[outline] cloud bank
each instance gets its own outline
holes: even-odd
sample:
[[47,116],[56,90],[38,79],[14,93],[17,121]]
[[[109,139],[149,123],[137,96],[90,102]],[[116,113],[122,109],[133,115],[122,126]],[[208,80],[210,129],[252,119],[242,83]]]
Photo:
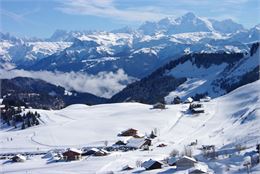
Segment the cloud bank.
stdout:
[[61,86],[68,90],[74,90],[80,92],[86,92],[102,97],[109,98],[124,88],[127,84],[132,83],[134,79],[130,77],[121,69],[116,72],[101,72],[96,75],[92,75],[84,73],[78,72],[61,72],[39,71],[12,70],[8,71],[4,70],[0,70],[0,74],[2,79],[7,78],[5,79],[10,79],[16,77],[27,77],[44,80],[45,81],[52,84]]

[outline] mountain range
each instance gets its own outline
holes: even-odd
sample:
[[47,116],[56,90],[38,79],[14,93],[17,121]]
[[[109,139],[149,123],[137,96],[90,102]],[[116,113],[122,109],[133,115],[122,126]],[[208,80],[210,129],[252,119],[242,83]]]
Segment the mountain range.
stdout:
[[159,21],[153,22],[146,22],[136,29],[132,29],[127,27],[109,32],[87,31],[69,31],[58,30],[48,39],[29,39],[17,38],[8,34],[1,34],[0,46],[1,46],[0,54],[1,66],[10,69],[15,67],[30,70],[48,70],[53,71],[55,70],[67,72],[72,71],[78,71],[94,74],[103,71],[115,71],[122,68],[128,75],[139,78],[144,77],[165,63],[184,54],[195,52],[245,52],[249,50],[247,43],[253,42],[259,40],[260,29],[258,25],[251,29],[247,29],[231,20],[226,20],[220,21],[198,17],[192,13],[188,13],[183,16],[178,18],[165,18]]
[[136,29],[126,27],[108,32],[104,31],[71,31],[57,30],[49,39],[25,38],[19,38],[6,34],[1,33],[0,46],[0,58],[1,68],[9,70],[12,69],[24,69],[30,71],[39,71],[80,72],[95,75],[101,72],[115,72],[121,69],[129,76],[139,80],[128,86],[110,99],[109,102],[119,102],[131,100],[135,100],[146,103],[155,103],[156,101],[171,102],[174,96],[179,96],[185,99],[189,96],[209,95],[215,97],[227,93],[240,86],[259,79],[259,46],[260,26],[258,25],[250,29],[246,29],[241,25],[229,19],[221,21],[199,17],[192,13],[188,13],[178,18],[166,18],[153,22],[149,21],[144,23]]

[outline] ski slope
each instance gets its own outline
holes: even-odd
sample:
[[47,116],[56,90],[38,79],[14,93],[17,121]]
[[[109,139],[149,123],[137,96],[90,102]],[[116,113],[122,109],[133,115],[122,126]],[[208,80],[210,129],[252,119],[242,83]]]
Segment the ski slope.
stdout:
[[[1,164],[1,169],[3,173],[50,173],[55,174],[61,173],[65,174],[78,173],[108,173],[112,171],[119,174],[123,166],[128,164],[134,166],[138,160],[143,161],[151,159],[162,160],[167,157],[173,149],[183,150],[183,147],[198,139],[198,146],[214,144],[218,150],[231,148],[238,144],[254,149],[255,144],[260,141],[260,80],[244,86],[224,96],[220,97],[208,102],[202,103],[206,113],[195,115],[191,115],[187,110],[189,104],[168,105],[166,110],[151,109],[153,106],[136,103],[126,103],[108,104],[92,106],[80,105],[72,105],[64,109],[55,111],[37,110],[41,115],[41,123],[39,126],[28,128],[24,130],[11,130],[3,127],[0,132],[0,152],[46,151],[52,149],[74,147],[78,148],[89,147],[104,146],[104,141],[108,141],[108,145],[111,145],[118,140],[117,134],[128,128],[135,128],[142,134],[149,134],[154,128],[158,128],[159,136],[153,142],[152,151],[144,151],[114,152],[108,156],[102,157],[90,157],[80,161],[51,163],[39,156],[32,157],[24,163],[8,163],[4,160],[0,160]],[[220,160],[214,163],[204,161],[213,170],[217,173],[246,173],[242,164],[244,158],[238,157],[232,157],[226,161]],[[143,168],[136,168],[130,172],[145,173],[155,173],[167,171],[171,171],[171,167],[166,167],[161,169],[145,172]],[[155,147],[162,142],[169,146],[162,148]],[[256,174],[260,172],[259,165],[251,172]],[[199,155],[200,151],[194,148],[194,155]],[[226,171],[226,165],[230,165],[230,170]],[[180,171],[176,173],[188,172],[186,171]]]

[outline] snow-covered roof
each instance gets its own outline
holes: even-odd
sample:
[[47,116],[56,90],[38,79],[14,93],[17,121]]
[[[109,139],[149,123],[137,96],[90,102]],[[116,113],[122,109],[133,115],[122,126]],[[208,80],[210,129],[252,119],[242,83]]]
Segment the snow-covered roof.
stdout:
[[146,142],[145,138],[132,138],[128,140],[127,146],[132,147],[139,148]]
[[5,108],[5,105],[0,105],[0,108]]
[[0,104],[2,104],[3,100],[4,99],[0,98]]
[[66,151],[70,151],[81,154],[83,152],[81,150],[74,148],[70,148]]
[[108,154],[109,152],[107,150],[101,149],[98,151]]
[[121,132],[123,132],[132,131],[130,130],[135,131],[139,131],[133,128],[129,128]]
[[[150,168],[153,164],[157,162],[159,163],[161,162],[159,162],[155,160],[150,159],[150,160],[144,162],[144,164],[143,162],[141,166],[147,169],[148,168]],[[162,164],[163,163],[161,163],[161,164]]]
[[197,162],[196,159],[192,158],[193,157],[184,156],[180,159],[187,159],[194,162]]
[[208,172],[208,167],[204,165],[197,163],[198,164],[194,164],[196,165],[190,169],[189,168],[189,173],[196,171],[200,171],[206,173]]
[[126,166],[122,167],[122,171],[123,170],[133,169],[134,167],[128,165],[124,165]]
[[20,159],[25,161],[26,159],[26,157],[20,154],[18,154],[13,157],[21,158]]
[[169,166],[170,165],[173,165],[178,159],[175,157],[171,157],[168,161]]
[[211,97],[207,96],[205,97],[200,99],[201,102],[207,102],[211,100]]
[[186,100],[186,102],[191,102],[189,103],[193,102],[193,99],[190,97],[189,96]]
[[92,151],[96,152],[100,151],[100,150],[96,148],[92,148],[87,151]]
[[196,111],[194,112],[204,111],[204,109],[202,108],[192,108],[192,110]]

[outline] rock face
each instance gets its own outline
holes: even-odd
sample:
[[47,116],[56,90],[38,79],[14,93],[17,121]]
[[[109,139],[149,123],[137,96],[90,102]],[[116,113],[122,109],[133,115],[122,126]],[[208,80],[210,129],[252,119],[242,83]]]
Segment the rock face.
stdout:
[[3,104],[9,104],[15,106],[29,106],[34,108],[55,109],[60,109],[68,105],[73,104],[79,103],[92,105],[94,104],[105,103],[106,99],[98,97],[88,93],[80,93],[73,91],[68,92],[62,87],[53,85],[41,80],[34,79],[22,77],[18,77],[13,79],[1,79],[2,85],[2,96],[4,96]]

